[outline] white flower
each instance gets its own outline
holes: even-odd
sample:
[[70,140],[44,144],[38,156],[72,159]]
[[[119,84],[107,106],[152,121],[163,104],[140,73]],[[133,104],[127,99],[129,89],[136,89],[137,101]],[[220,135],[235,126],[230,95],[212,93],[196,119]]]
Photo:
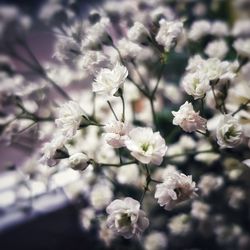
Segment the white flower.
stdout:
[[202,131],[206,131],[206,119],[205,119],[200,116],[199,117],[199,112],[195,112],[193,108],[192,103],[188,103],[187,100],[180,108],[177,112],[172,111],[173,116],[174,114],[173,124],[175,125],[179,125],[184,131],[188,132],[192,132],[198,130]]
[[158,202],[160,206],[164,206],[165,211],[166,210],[170,210],[174,208],[177,204],[181,202],[189,199],[194,197],[195,196],[196,196],[195,190],[196,192],[196,186],[195,182],[192,181],[192,177],[191,175],[187,176],[185,174],[179,173],[176,171],[172,172],[174,173],[169,173],[168,177],[165,179],[163,183],[159,184],[156,185],[156,187],[155,198],[158,199]]
[[109,36],[107,32],[108,28],[110,24],[110,20],[108,18],[104,17],[105,18],[101,18],[101,20],[88,28],[86,32],[86,36],[82,43],[83,48],[91,49],[95,49],[96,47],[101,46],[99,45],[106,42],[110,42],[109,40]]
[[104,127],[105,132],[104,134],[104,138],[107,143],[114,148],[120,148],[125,146],[125,140],[126,140],[128,136],[127,136],[130,130],[130,126],[127,124],[120,121],[115,121],[108,124]]
[[89,163],[89,159],[87,155],[82,153],[76,153],[72,155],[71,155],[68,160],[69,160],[70,166],[72,169],[77,170],[84,170],[88,167]]
[[218,124],[216,132],[217,142],[222,148],[231,148],[236,146],[241,142],[242,136],[242,128],[237,119],[230,115],[224,115],[220,120],[219,124]]
[[[55,159],[66,158],[68,157],[68,153],[66,149],[65,147],[64,149],[64,145],[66,142],[67,138],[59,133],[56,133],[50,142],[47,142],[43,145],[42,150],[41,149],[43,155],[40,161],[43,163],[48,163],[48,165],[50,161],[48,160]],[[53,163],[53,161],[50,162]]]
[[232,31],[232,35],[236,37],[243,36],[247,37],[248,36],[250,35],[250,28],[249,30],[250,24],[250,19],[241,19],[237,21],[236,21],[233,27]]
[[183,32],[183,22],[179,21],[167,21],[163,19],[160,22],[160,27],[155,39],[160,45],[164,46],[165,50],[168,51],[171,49],[171,48],[177,41],[180,37]]
[[226,36],[229,34],[229,30],[227,24],[225,22],[221,21],[215,21],[214,23],[213,21],[211,28],[210,33],[215,36],[221,37]]
[[146,217],[144,211],[140,210],[140,203],[137,201],[129,197],[126,198],[122,200],[118,199],[117,199],[112,202],[106,209],[106,210],[109,215],[107,219],[107,226],[111,229],[116,233],[121,235],[126,238],[131,238],[134,236],[138,236],[147,228],[149,224],[149,220]]
[[205,53],[210,57],[215,57],[220,59],[224,58],[228,51],[228,47],[226,42],[223,40],[216,40],[211,42],[206,46],[205,51]]
[[208,196],[211,192],[219,189],[223,184],[223,178],[219,176],[215,176],[211,174],[205,174],[207,175],[203,175],[200,180],[198,186],[199,190],[201,190],[201,191],[204,196]]
[[94,51],[90,50],[86,52],[85,51],[83,56],[79,58],[78,62],[77,63],[77,67],[78,65],[79,69],[84,69],[88,71],[94,72],[98,65],[105,61],[106,57],[104,54],[99,51]]
[[167,147],[164,140],[161,136],[159,132],[154,133],[152,129],[150,128],[149,128],[138,127],[133,129],[129,132],[129,136],[128,138],[125,142],[126,147],[131,151],[131,155],[141,162],[145,164],[154,163],[152,164],[160,165],[166,152],[167,148]]
[[79,127],[84,114],[84,112],[80,106],[79,105],[79,104],[74,101],[69,101],[61,106],[59,109],[58,114],[58,119],[55,120],[55,123],[66,137],[73,137],[76,133],[76,132]]
[[174,216],[171,218],[169,224],[168,222],[168,226],[169,228],[171,233],[175,235],[184,235],[188,233],[191,229],[191,219],[189,215],[185,214],[180,214],[175,216]]
[[146,40],[149,35],[149,33],[147,29],[143,24],[139,22],[135,22],[133,26],[128,30],[128,34],[127,34],[130,41],[140,43]]
[[102,184],[99,183],[94,186],[90,194],[90,200],[91,204],[95,209],[100,210],[105,208],[111,201],[113,197],[113,192],[110,186],[104,183]]
[[156,231],[154,231],[145,237],[144,244],[144,246],[145,250],[163,250],[167,248],[168,242],[166,235],[162,232]]
[[242,56],[249,58],[250,58],[250,39],[237,39],[234,43],[233,45],[239,55]]
[[93,91],[99,94],[102,94],[110,97],[114,95],[125,81],[128,75],[128,71],[126,67],[118,63],[117,62],[113,69],[104,68],[100,71],[95,80],[95,81],[92,86],[93,87]]
[[190,40],[195,41],[199,40],[201,38],[206,35],[210,33],[211,25],[209,21],[205,20],[194,21],[191,27],[188,35]]
[[118,182],[122,184],[125,184],[138,185],[139,174],[139,170],[137,164],[132,164],[128,165],[125,165],[118,168],[118,171],[116,177]]
[[202,202],[198,201],[194,201],[192,204],[192,206],[191,215],[196,218],[200,220],[204,220],[205,219],[208,217],[208,213],[210,209],[210,207],[206,204]]
[[123,38],[118,41],[117,46],[121,55],[124,60],[129,60],[137,58],[141,53],[142,51],[142,47],[138,45],[138,44],[131,41],[125,38]]
[[183,78],[182,85],[187,94],[192,95],[194,98],[195,99],[203,98],[209,89],[210,89],[209,80],[207,77],[207,75],[202,72],[196,71],[198,72],[193,73],[189,73]]

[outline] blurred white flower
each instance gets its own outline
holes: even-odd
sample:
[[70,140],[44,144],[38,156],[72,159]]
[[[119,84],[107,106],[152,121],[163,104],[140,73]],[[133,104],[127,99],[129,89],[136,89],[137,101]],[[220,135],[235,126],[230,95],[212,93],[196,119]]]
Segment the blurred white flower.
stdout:
[[210,33],[211,27],[211,23],[209,21],[205,20],[198,20],[200,21],[196,21],[192,24],[188,35],[190,40],[195,41],[199,40],[200,39],[204,36]]
[[205,119],[200,116],[199,117],[199,112],[195,112],[193,108],[192,103],[188,103],[187,100],[180,108],[177,112],[173,111],[172,112],[173,116],[174,114],[173,124],[175,125],[179,125],[184,131],[189,132],[193,132],[197,130],[204,131],[206,131],[206,119]]
[[84,112],[77,102],[73,101],[68,101],[70,102],[65,103],[61,106],[60,107],[58,111],[58,117],[55,121],[56,124],[62,133],[64,135],[69,138],[74,136],[79,128],[81,122],[84,114]]
[[137,58],[141,53],[143,50],[141,46],[140,46],[136,43],[129,40],[125,38],[123,38],[119,40],[117,44],[117,47],[121,55],[124,60],[130,60],[137,59]]
[[212,191],[216,191],[217,190],[223,185],[224,181],[222,177],[213,175],[211,174],[206,174],[202,176],[198,184],[198,187],[201,192],[204,196],[209,196]]
[[232,148],[236,146],[241,142],[242,138],[242,128],[240,124],[239,123],[238,119],[237,119],[230,115],[223,115],[225,116],[221,117],[219,124],[218,124],[216,132],[217,142],[222,148]]
[[91,191],[90,196],[90,202],[93,207],[97,210],[100,210],[105,208],[111,201],[113,197],[113,192],[111,187],[105,183],[99,183],[95,185]]
[[250,58],[250,39],[237,39],[233,44],[233,46],[236,50],[237,52],[240,56]]
[[144,246],[145,250],[165,250],[167,248],[168,242],[166,235],[162,232],[158,231],[152,231],[150,234],[145,237],[144,242]]
[[145,41],[149,35],[149,31],[147,29],[143,24],[139,22],[135,22],[133,26],[129,29],[127,34],[130,41],[131,40],[133,42],[140,43]]
[[215,40],[211,42],[207,45],[205,49],[205,53],[210,57],[212,58],[215,57],[221,59],[223,59],[227,53],[228,52],[228,48],[227,44],[224,40],[220,39],[222,40]]
[[68,160],[69,160],[70,167],[75,170],[84,170],[88,167],[89,163],[89,159],[87,155],[83,153],[76,153],[72,155],[71,155]]
[[143,210],[140,210],[140,203],[136,200],[129,197],[122,200],[118,199],[113,201],[106,209],[106,210],[109,215],[107,219],[107,226],[111,229],[116,233],[121,235],[126,238],[131,238],[134,236],[139,236],[149,225],[149,220],[147,219]]
[[110,26],[110,20],[106,17],[102,17],[98,22],[91,26],[86,30],[86,36],[83,41],[82,43],[82,47],[86,49],[95,49],[103,43],[110,43],[111,41],[107,31],[109,26]]
[[106,95],[104,96],[112,97],[124,83],[128,75],[128,71],[127,68],[119,63],[115,63],[117,64],[112,68],[114,69],[103,68],[98,74],[92,86],[93,87],[93,91],[99,94]]
[[183,22],[179,21],[167,21],[163,19],[158,23],[160,23],[160,27],[155,39],[160,45],[164,46],[165,51],[169,51],[177,42],[177,41],[181,36],[183,32]]
[[[41,150],[42,154],[41,163],[45,163],[51,164],[49,163],[50,161],[48,160],[55,159],[63,158],[67,156],[68,156],[67,150],[64,147],[65,144],[67,139],[66,137],[59,133],[55,133],[54,136],[50,142],[46,142],[43,146]],[[53,163],[53,161],[50,162]],[[60,149],[60,153],[59,151]]]
[[116,177],[117,177],[117,181],[122,184],[131,184],[138,185],[139,174],[139,170],[137,165],[135,164],[129,164],[131,165],[127,165],[119,167]]
[[246,37],[250,35],[250,28],[249,30],[250,24],[250,19],[241,19],[237,20],[234,24],[232,31],[232,35],[236,37],[242,36],[246,36]]
[[126,147],[131,151],[131,155],[141,162],[145,164],[154,163],[152,164],[160,165],[167,150],[167,147],[164,140],[161,136],[159,132],[153,132],[152,128],[137,127],[137,128],[132,129],[129,133],[128,139],[125,142]]
[[121,122],[122,121],[113,121],[106,125],[105,124],[104,131],[105,131],[103,135],[105,140],[108,144],[114,148],[120,148],[125,146],[125,140],[127,139],[129,131],[131,130],[131,128],[129,124]]
[[171,217],[170,222],[169,220],[168,226],[170,230],[171,233],[175,235],[186,235],[191,229],[191,219],[189,215],[185,214],[178,214],[178,215]]
[[226,23],[222,21],[216,21],[211,24],[211,28],[210,33],[215,36],[220,37],[227,36],[229,33],[229,29]]
[[187,176],[184,174],[174,171],[173,173],[169,173],[169,174],[162,184],[157,184],[156,187],[155,198],[158,199],[158,202],[160,206],[164,206],[165,211],[166,210],[171,210],[179,203],[194,197],[196,196],[196,186],[195,182],[192,181],[192,177],[191,175]]
[[196,218],[200,220],[204,220],[208,217],[208,213],[210,209],[209,205],[205,204],[204,202],[198,201],[194,201],[192,204],[191,215]]
[[[220,154],[213,152],[203,152],[205,153],[200,153],[195,155],[195,160],[200,161],[208,165],[212,164],[212,163],[220,158]],[[198,142],[197,147],[199,150],[200,151],[205,151],[209,150],[212,151],[212,146],[209,142],[205,140],[202,140]]]

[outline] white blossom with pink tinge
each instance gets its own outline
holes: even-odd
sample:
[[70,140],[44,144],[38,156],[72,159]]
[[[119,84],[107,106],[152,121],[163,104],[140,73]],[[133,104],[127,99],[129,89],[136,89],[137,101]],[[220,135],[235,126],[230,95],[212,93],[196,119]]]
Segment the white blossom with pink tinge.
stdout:
[[183,201],[187,200],[196,196],[195,190],[196,191],[197,190],[195,182],[192,181],[192,177],[191,175],[187,176],[185,174],[179,173],[175,171],[171,174],[169,173],[168,177],[165,179],[163,183],[159,184],[156,185],[156,187],[155,198],[158,199],[158,202],[160,206],[164,206],[165,211],[166,210],[170,210],[174,208],[177,204]]
[[207,120],[199,116],[199,112],[195,112],[191,103],[189,103],[186,101],[180,108],[177,112],[173,111],[172,114],[174,115],[173,124],[175,125],[179,125],[184,131],[189,132],[193,132],[198,130],[204,132],[206,131],[206,126]]
[[129,239],[135,236],[139,236],[149,225],[149,221],[145,215],[144,211],[140,209],[140,204],[137,200],[127,197],[122,200],[118,199],[114,200],[106,209],[106,210],[109,215],[107,219],[107,226],[113,231],[117,234],[121,235],[125,238]]

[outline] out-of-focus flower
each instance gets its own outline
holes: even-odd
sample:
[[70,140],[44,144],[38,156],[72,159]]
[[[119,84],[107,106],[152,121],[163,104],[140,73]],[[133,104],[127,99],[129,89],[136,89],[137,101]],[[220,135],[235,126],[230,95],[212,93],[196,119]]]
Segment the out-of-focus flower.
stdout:
[[118,48],[121,55],[124,60],[131,60],[135,59],[139,56],[142,51],[142,47],[140,46],[136,43],[129,40],[125,38],[123,38],[119,40],[117,44],[117,48]]
[[227,194],[228,202],[229,206],[235,209],[238,209],[242,203],[246,198],[246,194],[244,190],[240,188],[236,187],[231,187],[227,189]]
[[191,215],[196,218],[200,220],[203,220],[207,218],[208,217],[208,213],[210,209],[209,205],[208,205],[203,202],[198,201],[194,201],[192,204],[192,206]]
[[236,146],[241,142],[242,138],[242,128],[237,119],[230,115],[225,115],[222,117],[221,118],[216,131],[216,135],[218,144],[223,148],[231,148]]
[[163,19],[160,22],[160,27],[158,32],[155,38],[158,43],[163,46],[164,46],[165,51],[169,51],[175,44],[180,37],[183,31],[183,22],[179,21],[167,21]]
[[141,23],[139,22],[135,22],[133,26],[129,29],[127,34],[130,41],[131,40],[133,42],[140,43],[146,41],[147,37],[149,36],[149,32],[145,26]]
[[168,224],[168,228],[169,228],[172,234],[177,235],[186,235],[191,229],[191,217],[186,214],[178,214],[180,215],[173,216],[170,220]]
[[213,152],[212,151],[212,145],[208,142],[206,140],[202,140],[198,142],[197,147],[199,150],[200,151],[205,151],[209,150],[212,152],[206,152],[195,155],[195,160],[200,161],[208,165],[212,164],[212,163],[220,158],[220,154]]
[[125,142],[126,147],[131,151],[131,155],[141,162],[145,164],[154,163],[152,164],[160,165],[167,150],[167,147],[164,140],[161,136],[159,132],[154,133],[152,129],[150,128],[138,127],[131,130],[128,135],[128,139]]
[[127,165],[119,167],[117,174],[117,181],[122,184],[138,184],[139,174],[138,166],[135,164],[130,164],[132,165]]
[[222,21],[216,21],[212,23],[210,33],[215,36],[220,37],[227,36],[229,33],[229,29],[226,23]]
[[199,40],[199,39],[208,34],[209,34],[211,27],[211,25],[209,21],[205,20],[194,21],[191,27],[188,35],[190,40],[195,41]]
[[144,244],[144,246],[145,250],[163,250],[167,248],[168,242],[166,235],[163,233],[158,231],[154,231],[145,237]]
[[103,221],[100,223],[100,227],[98,233],[99,237],[103,242],[104,240],[105,245],[109,247],[112,241],[115,237],[115,235],[113,231],[107,227],[106,223],[107,222]]
[[73,101],[69,101],[61,106],[58,111],[58,117],[55,121],[55,122],[58,127],[62,132],[62,134],[69,138],[74,136],[79,128],[81,122],[84,114],[84,112],[77,102]]
[[224,182],[222,177],[218,176],[215,176],[211,174],[207,174],[202,176],[198,184],[198,187],[201,191],[204,196],[208,196],[211,192],[217,190],[222,186]]
[[234,43],[233,45],[237,52],[240,56],[250,58],[250,39],[237,39]]
[[172,112],[173,116],[174,114],[173,124],[175,125],[179,125],[184,131],[189,132],[193,132],[197,130],[204,131],[206,131],[206,119],[205,119],[200,116],[199,117],[199,112],[195,112],[191,103],[189,103],[186,101],[180,108],[177,112],[173,111]]
[[115,121],[108,124],[104,127],[105,133],[103,134],[106,142],[111,146],[114,148],[118,148],[126,146],[125,145],[125,140],[127,139],[129,131],[131,130],[131,127],[127,124],[120,121]]
[[69,160],[70,166],[72,169],[77,170],[82,170],[82,171],[86,169],[88,167],[89,163],[89,159],[87,155],[83,153],[76,153],[72,155],[71,155],[68,160]]
[[249,30],[250,24],[250,19],[239,19],[241,20],[237,20],[234,25],[232,31],[233,36],[237,37],[242,36],[248,36],[250,33],[250,28]]
[[211,42],[210,42],[205,49],[205,53],[210,57],[215,57],[221,59],[223,59],[227,53],[228,52],[228,48],[227,43],[223,40],[216,40]]
[[77,67],[78,65],[79,69],[83,69],[88,70],[94,73],[96,70],[98,65],[105,61],[106,60],[106,56],[102,53],[99,51],[93,51],[89,50],[85,52],[84,52],[83,56],[80,57],[77,63]]
[[55,52],[53,56],[58,60],[61,61],[73,61],[77,59],[81,54],[81,49],[78,43],[77,42],[70,38],[67,39],[59,39],[55,44]]
[[116,64],[113,69],[103,68],[98,74],[92,86],[93,87],[93,91],[99,94],[105,95],[109,97],[113,96],[118,90],[125,81],[128,75],[128,71],[127,68],[119,63],[116,63]]
[[131,238],[134,236],[138,236],[147,228],[149,224],[149,220],[147,219],[143,210],[140,210],[140,203],[137,201],[129,197],[126,198],[122,200],[118,199],[117,199],[113,201],[112,202],[107,208],[106,210],[109,215],[107,219],[107,226],[111,229],[116,233],[121,235],[126,238]]
[[91,224],[95,218],[95,212],[93,208],[89,207],[86,208],[80,211],[80,220],[81,224],[84,229],[89,230],[91,226]]
[[88,49],[95,49],[97,48],[104,43],[106,43],[108,44],[113,42],[110,39],[110,37],[107,31],[109,26],[110,26],[110,21],[107,17],[103,17],[97,22],[93,25],[89,27],[86,31],[86,36],[83,41],[82,44],[83,48]]
[[93,188],[90,194],[90,200],[91,204],[95,209],[100,210],[105,208],[111,201],[113,196],[113,192],[110,186],[105,183],[97,183]]
[[[43,156],[42,155],[41,162],[46,164],[46,163],[50,164],[50,161],[50,160],[55,159],[66,158],[68,157],[68,153],[65,147],[64,146],[66,142],[66,138],[63,135],[56,133],[50,142],[46,142],[43,146],[41,151]],[[51,161],[52,164],[54,162],[52,161]]]
[[187,94],[192,95],[194,98],[195,99],[203,98],[209,89],[210,89],[209,80],[206,74],[205,75],[202,71],[198,71],[194,73],[189,73],[183,78],[182,85]]
[[192,177],[191,175],[187,176],[184,174],[176,172],[171,173],[173,174],[170,173],[164,181],[163,183],[159,184],[156,185],[156,187],[155,198],[158,199],[158,204],[159,202],[160,206],[164,206],[164,209],[169,210],[173,209],[177,204],[181,202],[189,199],[195,196],[196,186],[195,182],[192,181]]

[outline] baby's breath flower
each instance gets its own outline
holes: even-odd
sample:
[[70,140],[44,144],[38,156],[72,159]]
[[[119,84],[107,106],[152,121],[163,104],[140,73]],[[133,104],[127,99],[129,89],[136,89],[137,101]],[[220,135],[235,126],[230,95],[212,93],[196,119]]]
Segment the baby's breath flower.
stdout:
[[179,125],[184,131],[189,132],[193,132],[197,130],[204,131],[206,131],[206,119],[205,119],[200,116],[199,117],[199,112],[195,112],[193,108],[192,103],[188,103],[187,101],[180,107],[179,111],[175,112],[173,110],[172,114],[174,115],[173,124],[175,125]]
[[94,92],[104,95],[108,97],[112,97],[124,83],[128,75],[128,71],[127,68],[119,63],[115,63],[117,64],[112,68],[114,69],[103,68],[98,74],[92,86]]
[[231,148],[236,146],[241,142],[242,138],[242,128],[237,119],[230,115],[226,115],[222,117],[218,125],[216,133],[217,141],[219,145],[223,148]]
[[125,144],[127,148],[131,151],[131,155],[141,162],[145,164],[154,163],[152,164],[160,165],[167,150],[167,147],[164,140],[161,136],[159,132],[154,133],[152,129],[150,128],[149,128],[138,127],[133,129],[129,132],[128,137],[125,141]]
[[134,236],[138,236],[147,228],[149,224],[149,220],[147,219],[143,210],[140,210],[140,203],[136,200],[128,197],[122,200],[118,199],[111,202],[111,203],[106,210],[109,215],[107,219],[107,226],[111,229],[117,234],[121,235],[125,238],[131,238]]
[[187,176],[185,174],[179,173],[176,171],[172,172],[174,173],[169,173],[169,174],[162,184],[157,184],[156,187],[155,198],[158,199],[158,202],[160,206],[164,206],[165,211],[166,210],[171,210],[179,203],[194,197],[195,196],[196,196],[195,190],[196,192],[196,186],[195,182],[192,181],[192,177],[191,175]]
[[55,121],[55,122],[58,127],[66,137],[73,137],[76,133],[76,132],[79,127],[83,117],[84,113],[84,112],[77,102],[73,101],[69,101],[61,106],[59,109],[58,113],[58,117]]

